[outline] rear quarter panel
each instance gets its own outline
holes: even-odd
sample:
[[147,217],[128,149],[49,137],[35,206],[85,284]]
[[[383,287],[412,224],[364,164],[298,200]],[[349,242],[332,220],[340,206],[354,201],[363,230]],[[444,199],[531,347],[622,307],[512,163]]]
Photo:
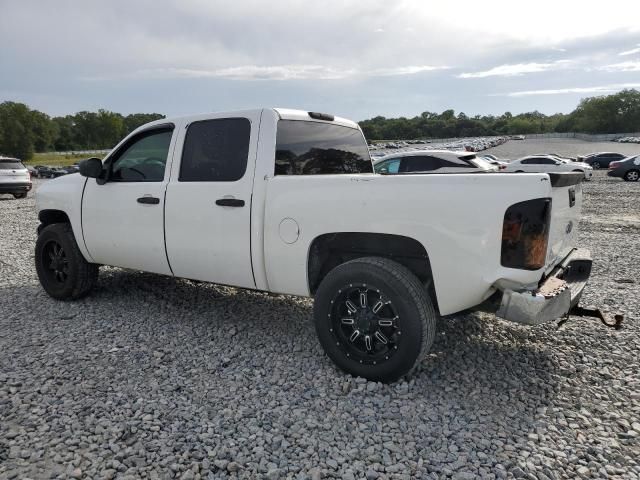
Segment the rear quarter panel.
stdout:
[[[545,174],[506,175],[502,174],[404,175],[389,176],[364,174],[356,175],[281,176],[269,178],[266,182],[264,225],[264,263],[268,289],[276,292],[309,296],[307,262],[310,245],[318,235],[336,232],[364,232],[397,234],[416,239],[424,246],[430,258],[437,298],[441,314],[450,314],[477,305],[492,293],[492,284],[502,277],[523,284],[532,284],[539,280],[543,272],[501,268],[500,254],[503,217],[508,206],[524,200],[551,196],[549,177]],[[284,218],[294,219],[299,224],[299,238],[295,243],[287,244],[280,238],[279,225]]]

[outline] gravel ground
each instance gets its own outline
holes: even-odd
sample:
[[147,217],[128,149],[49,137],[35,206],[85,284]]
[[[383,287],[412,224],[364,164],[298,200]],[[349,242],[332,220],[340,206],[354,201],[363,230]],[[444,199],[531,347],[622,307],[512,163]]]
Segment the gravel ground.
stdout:
[[595,255],[594,271],[583,302],[626,313],[625,329],[616,332],[593,320],[573,318],[557,329],[555,324],[533,328],[507,323],[485,314],[470,314],[442,320],[433,350],[412,380],[384,386],[339,373],[320,350],[311,322],[312,304],[306,299],[267,295],[111,268],[102,270],[97,292],[77,303],[59,303],[47,297],[39,287],[32,264],[36,222],[32,195],[23,201],[0,195],[0,478],[306,478],[380,479],[429,478],[640,478],[640,379],[638,354],[640,295],[640,221],[638,205],[640,185],[610,179],[597,171],[595,180],[585,185],[585,214],[580,239]]

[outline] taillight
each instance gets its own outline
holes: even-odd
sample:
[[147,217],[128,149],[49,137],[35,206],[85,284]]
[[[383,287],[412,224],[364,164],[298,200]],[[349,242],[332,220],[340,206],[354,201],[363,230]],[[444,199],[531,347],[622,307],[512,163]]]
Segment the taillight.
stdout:
[[609,169],[613,169],[617,168],[617,166],[621,163],[619,162],[614,161],[609,164]]
[[531,270],[536,270],[545,266],[549,232],[551,204],[551,198],[541,198],[518,203],[509,207],[504,216],[502,238],[501,263],[503,267]]

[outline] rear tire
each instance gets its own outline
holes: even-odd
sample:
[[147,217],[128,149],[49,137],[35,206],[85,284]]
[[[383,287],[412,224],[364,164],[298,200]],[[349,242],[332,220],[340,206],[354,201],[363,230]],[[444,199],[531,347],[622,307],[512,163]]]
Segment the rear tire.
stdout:
[[78,247],[70,223],[58,223],[46,226],[41,231],[36,242],[35,257],[36,271],[43,289],[52,297],[59,300],[75,300],[86,296],[96,284],[98,276],[99,266],[86,261]]
[[13,195],[15,199],[19,199],[26,198],[27,196],[27,192],[23,192],[19,193],[14,193]]
[[353,260],[340,265],[331,270],[322,281],[315,295],[314,314],[316,331],[321,345],[326,353],[337,366],[348,373],[375,381],[392,382],[414,371],[429,350],[434,340],[437,316],[431,300],[426,290],[418,278],[404,266],[388,259],[376,257],[366,257]]
[[640,178],[640,171],[638,170],[630,170],[626,172],[624,176],[624,180],[627,181],[631,182],[638,181]]

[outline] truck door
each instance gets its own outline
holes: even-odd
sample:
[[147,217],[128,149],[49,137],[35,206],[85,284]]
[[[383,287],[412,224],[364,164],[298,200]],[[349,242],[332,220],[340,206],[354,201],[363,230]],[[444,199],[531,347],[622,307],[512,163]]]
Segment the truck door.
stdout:
[[110,155],[105,162],[108,175],[105,183],[88,178],[82,199],[82,228],[85,244],[95,263],[135,269],[162,274],[171,275],[164,244],[163,215],[166,187],[169,177],[169,166],[176,135],[173,123],[151,127],[129,138]]
[[167,256],[175,276],[241,287],[255,288],[251,259],[251,233],[250,228],[252,193],[260,115],[258,111],[229,118],[213,114],[200,117],[183,128],[176,152],[176,160],[172,173],[172,179],[167,188],[165,212],[165,225]]

